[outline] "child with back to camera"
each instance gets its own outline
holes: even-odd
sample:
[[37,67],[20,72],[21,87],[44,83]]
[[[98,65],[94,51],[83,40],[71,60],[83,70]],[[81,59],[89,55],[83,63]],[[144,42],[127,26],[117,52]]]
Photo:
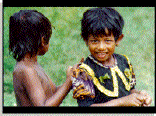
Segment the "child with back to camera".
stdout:
[[53,83],[51,79],[47,76],[42,67],[38,64],[37,60],[37,56],[39,55],[43,55],[48,51],[49,45],[49,40],[51,36],[52,32],[51,24],[50,22],[44,15],[37,11],[33,10],[22,10],[18,12],[13,14],[10,18],[10,35],[9,46],[10,50],[13,54],[13,56],[17,61],[13,74],[13,80],[14,88],[17,104],[17,106],[59,106],[67,94],[70,90],[71,86],[71,80],[70,78],[71,68],[70,66],[67,70],[67,77],[65,83],[58,87]]
[[79,67],[83,67],[88,74],[92,77],[94,85],[95,93],[95,97],[82,96],[90,93],[85,89],[84,85],[79,86],[74,90],[73,95],[77,100],[79,106],[149,106],[151,102],[151,98],[146,91],[139,91],[135,89],[136,81],[135,75],[131,64],[129,59],[126,55],[122,55],[114,53],[115,47],[119,45],[120,41],[123,39],[124,35],[122,34],[122,30],[124,25],[124,21],[121,15],[117,11],[112,8],[93,8],[86,11],[83,15],[81,22],[81,34],[83,39],[88,47],[91,54],[86,59]]

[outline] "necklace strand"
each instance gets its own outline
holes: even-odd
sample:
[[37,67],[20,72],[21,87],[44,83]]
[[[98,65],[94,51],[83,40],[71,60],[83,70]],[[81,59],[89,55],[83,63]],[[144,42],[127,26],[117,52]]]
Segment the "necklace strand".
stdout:
[[117,66],[117,61],[114,54],[113,55],[113,56],[115,60],[115,64],[111,66],[106,66],[96,60],[90,55],[88,57],[94,62],[100,66],[106,68],[112,68],[116,66]]

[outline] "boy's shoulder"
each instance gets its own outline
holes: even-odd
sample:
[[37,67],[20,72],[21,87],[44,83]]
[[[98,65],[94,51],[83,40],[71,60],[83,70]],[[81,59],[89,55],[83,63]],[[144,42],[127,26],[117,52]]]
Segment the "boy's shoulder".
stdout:
[[[126,60],[128,57],[126,55],[122,54],[118,54],[114,53],[113,55],[117,58],[124,60]],[[127,57],[127,58],[126,59],[126,57]]]
[[115,58],[117,59],[118,63],[125,64],[125,63],[130,65],[131,64],[129,59],[127,55],[121,54],[116,54],[114,53]]
[[20,62],[21,63],[17,63],[15,67],[14,66],[13,76],[17,78],[21,78],[28,77],[28,75],[30,75],[35,72],[34,68],[31,66],[25,65],[24,63]]

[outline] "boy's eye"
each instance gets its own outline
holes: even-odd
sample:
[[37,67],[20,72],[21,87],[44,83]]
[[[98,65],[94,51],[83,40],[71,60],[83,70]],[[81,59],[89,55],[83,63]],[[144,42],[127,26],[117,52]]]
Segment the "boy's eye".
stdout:
[[113,40],[104,40],[107,42],[111,42]]
[[97,40],[91,40],[92,43],[97,43],[99,41]]

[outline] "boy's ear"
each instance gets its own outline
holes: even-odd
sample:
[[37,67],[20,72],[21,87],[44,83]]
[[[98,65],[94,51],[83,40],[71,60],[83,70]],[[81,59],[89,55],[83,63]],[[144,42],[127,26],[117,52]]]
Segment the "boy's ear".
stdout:
[[45,41],[43,36],[41,39],[41,45],[44,46],[45,46]]
[[86,45],[88,46],[88,40],[86,40],[84,39]]
[[116,42],[116,46],[118,46],[120,42],[123,38],[124,36],[124,34],[121,34],[117,40]]

